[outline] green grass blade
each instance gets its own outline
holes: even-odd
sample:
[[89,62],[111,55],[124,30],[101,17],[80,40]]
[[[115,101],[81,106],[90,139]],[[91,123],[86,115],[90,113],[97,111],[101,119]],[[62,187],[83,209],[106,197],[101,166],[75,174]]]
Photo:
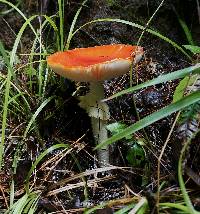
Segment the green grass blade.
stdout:
[[183,45],[184,48],[190,51],[194,54],[200,54],[200,47],[199,46],[189,45]]
[[57,42],[56,43],[59,51],[60,49],[60,42],[59,33],[60,33],[58,28],[52,18],[56,15],[49,16],[51,17],[45,15],[44,16],[46,20],[44,23],[43,21],[42,28],[44,27],[46,23],[45,22],[47,21],[49,23],[52,28],[53,26],[53,29],[56,34],[56,38]]
[[68,50],[70,45],[71,40],[73,36],[73,32],[76,22],[81,11],[83,6],[84,6],[87,1],[88,0],[85,0],[82,4],[81,6],[77,11],[72,22],[71,27],[70,25],[70,30],[68,35],[67,42],[65,48],[65,50]]
[[128,213],[131,209],[135,207],[136,203],[132,203],[130,204],[115,212],[113,213],[116,214],[124,214]]
[[40,199],[40,194],[39,194],[35,192],[28,193],[26,193],[11,206],[5,213],[6,214],[19,214],[31,213],[33,212],[28,212],[32,210],[32,208],[36,208],[39,197]]
[[100,148],[115,142],[142,129],[155,122],[173,113],[183,109],[184,108],[200,100],[200,92],[198,91],[197,91],[185,97],[180,100],[165,107],[158,111],[153,113],[150,115],[145,117],[134,124],[126,128],[122,131],[116,134],[104,142],[96,146],[95,150],[96,149]]
[[[13,11],[14,9],[15,8],[11,8],[11,9],[0,11],[0,15],[6,15]],[[18,7],[20,4],[22,0],[18,0],[15,6],[16,7]]]
[[[27,23],[28,20],[24,14],[13,4],[12,3],[5,0],[0,0],[0,2],[7,4],[11,7],[15,9],[24,19]],[[36,32],[34,28],[29,21],[28,24],[36,37],[37,37],[38,42],[40,42],[40,39],[38,37]],[[45,48],[43,46],[42,44],[43,50],[45,50]],[[13,61],[14,63],[13,58],[11,62]],[[28,18],[31,19],[31,18],[32,17]],[[17,47],[12,47],[15,48]],[[12,63],[11,64],[12,66]]]
[[29,25],[32,20],[38,16],[36,15],[34,16],[33,16],[26,20],[26,21],[21,28],[15,40],[11,54],[10,59],[10,64],[13,66],[15,59],[16,54],[18,45],[21,39],[23,33],[27,26],[28,25]]
[[18,105],[16,106],[20,108],[23,109],[23,105],[19,105],[21,104],[17,102],[16,99],[21,96],[21,97],[26,93],[23,92],[21,93],[19,93],[15,95],[11,96],[11,97],[8,102],[8,104],[12,104],[13,101],[14,104],[12,105]]
[[34,163],[31,168],[26,178],[26,190],[28,194],[29,191],[29,181],[32,174],[38,164],[43,158],[54,150],[57,149],[64,148],[68,148],[68,145],[66,144],[58,144],[54,145],[47,149],[39,155]]
[[155,31],[150,29],[144,29],[146,28],[138,24],[128,21],[120,19],[113,19],[109,18],[105,18],[103,19],[99,19],[93,20],[89,22],[86,23],[76,30],[74,31],[73,35],[77,33],[79,30],[88,25],[91,24],[98,22],[115,22],[124,24],[129,25],[133,27],[137,28],[141,30],[145,30],[151,34],[158,37],[163,40],[172,45],[172,46],[180,51],[191,60],[192,60],[191,56],[180,46],[176,43],[170,39],[164,36],[158,32]]
[[8,1],[4,0],[0,0],[0,2],[7,4],[14,9],[26,20],[27,20],[26,16],[19,10],[17,6]]
[[190,140],[188,140],[184,145],[181,151],[181,152],[178,164],[178,178],[181,191],[182,192],[185,203],[189,212],[187,213],[194,214],[200,214],[200,212],[196,211],[193,206],[186,189],[183,178],[182,174],[183,172],[182,168],[183,158],[188,146],[189,146],[190,142]]
[[177,203],[170,203],[166,202],[164,203],[159,203],[159,205],[162,209],[162,207],[165,208],[174,208],[182,211],[186,213],[189,213],[188,208],[185,206],[181,204]]
[[7,115],[8,109],[9,97],[11,81],[12,71],[12,66],[10,64],[7,56],[3,45],[1,41],[0,42],[0,52],[5,60],[6,64],[7,64],[8,70],[6,81],[6,85],[5,89],[4,98],[3,110],[2,123],[1,135],[0,150],[0,170],[1,170],[3,162],[4,151],[5,137],[5,133],[7,122]]
[[26,214],[30,212],[28,211],[32,208],[31,207],[35,205],[36,202],[37,204],[38,200],[38,199],[40,196],[38,193],[32,192],[29,194],[29,197],[23,210],[23,214]]
[[37,41],[36,37],[35,40],[33,42],[31,50],[31,53],[29,57],[28,63],[29,62],[30,64],[29,69],[28,67],[27,71],[29,78],[29,83],[28,81],[29,85],[29,89],[31,93],[33,93],[32,88],[33,90],[33,84],[32,82],[34,70],[33,63],[34,54],[31,54],[33,53],[35,48],[36,48]]
[[179,16],[177,13],[178,19],[178,20],[184,32],[187,39],[187,42],[191,45],[195,45],[194,41],[193,40],[191,32],[188,27],[185,21],[179,17]]
[[[13,47],[11,54],[10,60],[10,64],[13,65],[15,58],[15,57],[19,43],[21,40],[22,35],[24,31],[28,25],[33,26],[30,24],[32,20],[38,17],[38,15],[34,15],[36,16],[32,16],[28,19],[26,19],[26,21],[22,26],[18,33],[14,44]],[[39,73],[38,77],[39,85],[39,95],[41,98],[42,94],[42,82],[43,76],[42,78],[43,68],[44,67],[43,64],[44,64],[43,60],[40,60]],[[35,46],[37,41],[39,41],[40,47],[40,57],[44,54],[45,56],[47,53],[45,49],[42,44],[41,40],[41,36],[39,37],[37,33],[35,33],[35,37],[36,37],[33,43],[32,51],[34,50],[34,46]],[[55,32],[59,31],[55,24],[51,18],[51,17],[44,15],[46,16],[42,16],[46,19],[43,23],[40,30],[41,31],[48,22],[53,28]],[[33,56],[31,54],[31,58],[30,59],[32,63]],[[30,82],[31,80],[31,73],[30,76]],[[42,54],[41,50],[43,50],[43,52]],[[13,74],[14,76],[14,71]]]
[[[31,108],[27,100],[23,94],[23,92],[21,92],[21,90],[12,82],[11,81],[11,85],[20,95],[21,93],[22,99],[23,97],[24,103],[25,103],[28,110],[29,110],[30,112]],[[7,76],[0,73],[0,78],[4,79],[5,81],[7,77]]]
[[3,60],[4,60],[6,65],[9,71],[10,70],[13,74],[13,68],[10,63],[9,58],[9,56],[7,54],[3,44],[0,39],[0,52],[3,58]]
[[[35,55],[39,55],[40,56],[39,65],[39,75],[36,75],[38,82],[38,87],[39,87],[38,91],[39,97],[42,97],[41,101],[42,100],[44,99],[45,88],[46,86],[46,82],[43,83],[43,71],[45,70],[44,68],[44,64],[46,61],[47,60],[42,60],[42,57],[46,56],[47,54],[46,50],[42,52],[40,46],[40,52],[38,53],[34,53],[35,48],[36,50],[37,44],[37,37],[35,37],[31,50],[30,56],[29,58],[29,62],[30,66],[28,72],[29,78],[30,90],[32,93],[32,79],[33,75],[32,71],[34,70],[33,65],[33,59]],[[41,39],[41,34],[42,30],[46,25],[48,22],[50,25],[57,34],[58,30],[58,29],[56,25],[52,19],[51,17],[44,15],[43,17],[46,19],[42,24],[40,27],[40,29],[38,37]],[[46,79],[44,81],[47,81],[48,74],[48,70],[46,69],[45,75]],[[41,41],[40,44],[41,46]]]
[[54,96],[52,96],[50,97],[44,101],[42,103],[40,106],[33,115],[27,126],[23,136],[23,139],[25,139],[27,135],[27,134],[35,120],[44,107],[53,99],[56,97]]
[[60,50],[63,51],[64,47],[64,33],[63,31],[64,27],[63,18],[64,20],[63,14],[64,10],[63,12],[63,7],[64,1],[62,0],[58,0],[59,12],[60,26],[60,30],[59,28],[60,32]]
[[131,93],[137,90],[151,86],[156,85],[162,83],[166,83],[164,82],[175,80],[180,78],[184,78],[186,76],[190,74],[193,74],[200,73],[200,63],[199,63],[194,66],[189,67],[184,69],[178,70],[167,74],[161,75],[158,77],[154,79],[147,81],[143,83],[130,88],[124,90],[113,95],[108,98],[103,100],[104,101],[106,101],[120,96],[129,93]]
[[39,198],[40,200],[40,195],[38,195],[35,199],[34,203],[33,203],[28,212],[28,214],[34,214],[36,211],[38,204]]
[[[39,68],[39,72],[37,76],[38,80],[38,88],[39,86],[38,94],[42,101],[44,98],[45,90],[48,74],[48,69],[44,69],[46,68],[45,65],[46,61],[42,60],[44,58],[42,58],[44,53],[47,54],[46,50],[42,52],[42,45],[41,47],[42,42],[40,42],[40,49],[39,53],[40,59]],[[39,35],[40,41],[42,41],[42,30],[47,23],[49,23],[53,28],[56,33],[58,30],[57,26],[55,24],[51,18],[52,17],[44,16],[45,20],[40,27],[39,32],[40,32]]]
[[190,76],[187,76],[183,78],[179,83],[174,92],[173,97],[173,102],[175,102],[182,98],[183,97],[184,97],[185,90],[188,85],[190,78]]
[[47,21],[51,26],[52,26],[54,31],[57,33],[58,31],[58,29],[55,23],[51,17],[52,17],[54,16],[50,16],[44,15],[43,17],[46,19],[42,25],[42,30]]
[[0,91],[4,90],[3,89],[3,86],[4,88],[6,84],[6,80],[4,80],[3,82],[2,80],[0,87]]
[[[34,28],[31,24],[31,21],[37,17],[39,16],[37,15],[31,16],[30,18],[26,18],[26,16],[13,4],[5,0],[0,0],[0,2],[7,4],[16,10],[25,20],[25,22],[21,28],[18,34],[14,44],[13,47],[11,54],[10,61],[11,66],[13,65],[17,49],[19,43],[21,39],[21,37],[24,31],[27,26],[28,25],[29,25],[34,34],[41,46],[45,54],[46,52],[46,51],[39,37]],[[48,16],[44,15],[46,16],[43,16],[50,24],[57,33],[57,29],[58,30],[55,24],[52,19]]]
[[25,206],[27,202],[28,198],[28,194],[25,194],[23,197],[18,200],[16,204],[13,205],[15,205],[14,208],[11,213],[14,214],[21,214],[22,213]]

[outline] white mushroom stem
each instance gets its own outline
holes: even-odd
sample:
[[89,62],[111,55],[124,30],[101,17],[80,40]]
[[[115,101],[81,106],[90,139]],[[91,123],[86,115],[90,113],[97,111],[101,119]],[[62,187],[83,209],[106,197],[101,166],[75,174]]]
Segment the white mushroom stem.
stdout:
[[[107,134],[106,125],[107,124],[105,120],[102,120],[97,118],[91,117],[91,122],[93,133],[94,139],[96,143],[97,144],[101,144],[99,143],[104,142],[108,138]],[[109,147],[107,146],[105,146],[97,150],[99,166],[101,167],[105,167],[109,165]]]
[[[107,104],[100,101],[104,98],[104,90],[102,82],[94,82],[90,83],[90,92],[85,96],[81,97],[81,101],[79,105],[86,110],[88,114],[91,118],[91,122],[93,134],[95,142],[97,145],[107,140],[108,136],[106,127],[107,121],[110,117],[109,108]],[[96,152],[98,152],[98,157],[99,165],[100,167],[104,167],[109,165],[109,150],[108,146],[104,146]]]

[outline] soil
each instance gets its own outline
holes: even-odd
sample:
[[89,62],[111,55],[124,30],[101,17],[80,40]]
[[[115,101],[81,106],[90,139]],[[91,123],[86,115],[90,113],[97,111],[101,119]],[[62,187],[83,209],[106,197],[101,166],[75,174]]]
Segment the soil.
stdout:
[[[143,131],[135,133],[132,141],[123,140],[110,147],[110,156],[111,162],[114,166],[111,172],[97,173],[97,166],[96,153],[93,149],[95,145],[92,135],[90,120],[85,111],[79,107],[77,98],[71,95],[81,86],[82,90],[78,91],[79,96],[88,92],[87,84],[72,82],[68,80],[62,80],[63,85],[59,84],[61,78],[57,77],[57,82],[48,82],[46,97],[56,95],[58,99],[51,101],[41,114],[37,122],[39,135],[42,140],[43,147],[38,139],[37,134],[31,133],[26,141],[26,149],[23,148],[20,160],[15,173],[12,172],[12,159],[18,143],[18,139],[12,139],[12,142],[7,141],[7,145],[13,144],[6,150],[5,166],[0,175],[1,184],[8,197],[9,183],[14,175],[16,186],[16,198],[21,197],[24,192],[23,183],[35,157],[47,148],[61,142],[70,145],[72,152],[70,154],[60,154],[60,151],[53,152],[40,164],[35,185],[42,194],[38,208],[38,214],[44,211],[48,213],[60,211],[64,209],[69,213],[81,213],[85,207],[93,206],[111,200],[116,200],[118,204],[99,210],[99,213],[113,213],[115,209],[121,208],[127,203],[119,201],[124,198],[130,198],[133,192],[148,198],[150,212],[154,212],[156,199],[155,194],[157,190],[157,159],[162,149],[174,121],[175,114],[159,121],[148,127]],[[110,123],[119,122],[129,125],[137,121],[138,117],[134,105],[141,118],[171,103],[174,91],[179,81],[173,81],[151,87],[107,101],[111,112]],[[133,79],[133,83],[141,83],[167,73],[190,66],[191,62],[179,51],[161,39],[145,32],[140,44],[145,49],[145,55],[137,67],[137,73],[138,77]],[[159,5],[160,1],[134,0],[99,0],[95,1],[88,1],[81,12],[76,24],[80,26],[88,21],[100,18],[118,18],[134,22],[145,26],[151,15]],[[176,13],[185,21],[191,30],[194,40],[198,45],[200,28],[195,1],[168,0],[163,5],[151,22],[150,26],[162,34],[181,45],[188,44],[185,35],[178,21]],[[135,28],[113,22],[100,22],[84,27],[73,37],[70,48],[116,43],[136,44],[142,32]],[[165,151],[163,156],[160,174],[161,180],[166,182],[165,187],[161,194],[161,202],[167,200],[172,201],[177,199],[173,196],[174,188],[178,186],[177,175],[177,164],[181,148],[186,139],[180,138],[176,127]],[[199,152],[198,135],[192,141],[185,158],[185,178],[190,180],[187,185],[195,195],[199,193]],[[17,34],[24,21],[18,13],[14,11],[0,17],[0,38],[9,52],[12,48]],[[27,17],[40,13],[51,15],[55,14],[58,9],[57,1],[27,1],[19,6]],[[127,74],[121,77],[104,82],[105,96],[108,97],[130,86],[130,76]],[[140,160],[138,166],[132,166],[127,159],[127,154],[136,141],[147,141],[152,145],[142,146],[145,153],[145,160]],[[74,16],[83,1],[69,1],[65,4],[65,31],[67,35]],[[33,35],[31,30],[26,30],[22,39],[19,54],[30,52]],[[44,38],[48,44],[50,50],[55,48],[51,38],[52,33],[45,32]],[[18,118],[9,125],[9,133],[22,122],[24,118]],[[64,184],[70,184],[69,191],[52,192],[60,187]],[[37,108],[37,96],[34,96],[31,108],[34,113]],[[193,203],[197,209],[200,209],[199,197],[192,197]],[[0,210],[6,207],[4,197],[0,197]],[[27,58],[19,55],[20,63],[27,63]],[[0,8],[4,10],[9,9],[0,3]],[[38,20],[34,20],[34,26],[38,28]],[[18,134],[22,134],[23,126],[18,130]],[[49,113],[53,112],[52,116],[46,119]],[[82,176],[76,177],[80,172],[84,172]],[[49,160],[47,167],[43,165]],[[54,166],[56,160],[58,164]]]

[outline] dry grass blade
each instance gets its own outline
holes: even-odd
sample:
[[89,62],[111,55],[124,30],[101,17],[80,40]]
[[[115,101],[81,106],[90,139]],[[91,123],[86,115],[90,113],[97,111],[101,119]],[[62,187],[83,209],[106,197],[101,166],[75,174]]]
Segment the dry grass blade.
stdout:
[[73,176],[74,177],[71,177],[64,179],[49,187],[49,190],[51,190],[57,187],[57,186],[64,185],[64,184],[79,178],[81,178],[85,176],[92,175],[99,173],[100,173],[112,170],[121,169],[121,170],[129,168],[130,167],[123,167],[112,166],[108,167],[100,168],[89,170],[86,171]]
[[[55,195],[64,191],[72,190],[73,189],[83,187],[85,186],[85,182],[80,182],[78,183],[72,184],[68,184],[65,186],[51,191],[47,193],[47,196],[50,196]],[[98,178],[97,178],[90,180],[87,181],[87,187],[95,187],[97,183],[102,182],[108,181],[113,179],[114,178],[116,177],[114,176],[106,176],[108,177]]]
[[[107,207],[113,207],[116,206],[114,207],[118,206],[119,207],[127,205],[131,203],[136,203],[142,198],[138,197],[140,198],[136,197],[128,197],[130,198],[125,198],[113,200],[108,201],[99,208],[100,209],[106,206]],[[81,213],[85,211],[85,208],[78,208],[76,209],[70,209],[64,211],[67,213]],[[90,206],[92,207],[87,207],[90,209],[94,207],[95,206]]]
[[8,208],[9,206],[8,207],[8,202],[4,192],[4,188],[0,185],[0,190],[2,194],[2,196],[5,202],[6,207]]
[[178,119],[180,115],[180,111],[179,111],[176,116],[175,120],[174,121],[171,129],[163,146],[160,154],[158,160],[157,176],[157,183],[158,187],[157,196],[157,207],[159,207],[160,195],[160,171],[161,161],[165,150],[170,139],[176,124]]

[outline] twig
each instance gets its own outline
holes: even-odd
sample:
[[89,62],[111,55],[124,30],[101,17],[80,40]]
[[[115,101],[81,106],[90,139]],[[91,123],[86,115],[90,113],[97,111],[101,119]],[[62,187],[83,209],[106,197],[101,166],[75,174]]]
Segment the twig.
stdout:
[[7,210],[9,208],[8,203],[6,197],[4,193],[3,187],[0,185],[0,190],[2,193],[3,198],[4,198],[5,203]]
[[158,160],[157,176],[157,184],[158,188],[157,195],[157,203],[156,201],[157,208],[159,207],[160,195],[160,184],[159,186],[160,182],[160,166],[162,157],[164,153],[166,147],[169,141],[175,126],[178,119],[180,115],[180,110],[177,114],[175,119],[173,123],[169,133],[165,142],[163,146],[160,154]]

